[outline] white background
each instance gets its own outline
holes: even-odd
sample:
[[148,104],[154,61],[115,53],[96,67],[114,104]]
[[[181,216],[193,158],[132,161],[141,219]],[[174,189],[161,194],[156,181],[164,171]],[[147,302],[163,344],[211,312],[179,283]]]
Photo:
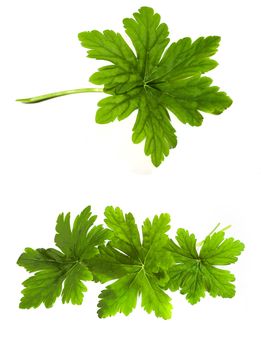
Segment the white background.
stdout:
[[[29,350],[86,348],[93,349],[153,349],[164,348],[212,350],[246,348],[253,350],[261,349],[260,328],[261,297],[260,250],[261,147],[260,126],[260,18],[259,1],[212,1],[208,0],[160,1],[87,1],[19,0],[2,2],[0,10],[1,42],[0,68],[1,110],[0,144],[1,160],[1,255],[0,316],[2,320],[0,343],[2,349],[25,349]],[[236,275],[237,294],[234,299],[206,298],[194,306],[189,305],[183,296],[173,292],[173,318],[167,322],[147,314],[139,306],[128,318],[122,315],[100,320],[96,314],[96,306],[101,286],[90,283],[82,306],[62,305],[59,299],[52,309],[19,310],[18,306],[22,281],[29,275],[15,263],[25,247],[53,247],[55,221],[58,213],[71,211],[73,217],[90,203],[102,222],[104,206],[111,204],[133,212],[139,224],[148,216],[167,211],[172,217],[171,237],[178,227],[188,228],[201,239],[219,222],[233,225],[228,233],[246,243],[246,249],[232,270]],[[132,145],[131,132],[135,114],[124,121],[105,125],[95,125],[96,105],[103,93],[77,95],[51,100],[41,104],[27,105],[16,103],[15,99],[70,88],[89,87],[88,78],[102,63],[85,58],[86,52],[78,42],[77,33],[84,30],[114,29],[123,33],[122,18],[129,17],[142,5],[153,6],[169,26],[170,36],[173,41],[185,36],[195,39],[199,36],[222,35],[221,46],[216,58],[220,64],[210,75],[234,100],[233,106],[220,116],[205,115],[204,125],[199,128],[183,125],[173,116],[173,123],[177,131],[178,145],[159,168],[154,168],[143,152],[143,145]]]

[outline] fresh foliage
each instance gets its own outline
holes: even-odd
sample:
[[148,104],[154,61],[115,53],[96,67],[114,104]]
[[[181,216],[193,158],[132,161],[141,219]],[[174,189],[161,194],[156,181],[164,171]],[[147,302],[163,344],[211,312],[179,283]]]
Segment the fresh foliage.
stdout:
[[136,306],[138,296],[141,296],[142,307],[149,313],[154,312],[156,316],[166,319],[170,319],[172,307],[170,295],[166,294],[167,289],[173,291],[180,290],[192,305],[205,296],[205,290],[213,297],[220,296],[224,298],[231,298],[235,295],[234,276],[230,272],[216,267],[220,265],[228,265],[236,262],[238,257],[244,248],[244,244],[231,238],[224,239],[225,229],[209,234],[201,244],[200,252],[197,251],[195,236],[182,228],[177,230],[176,243],[166,234],[170,229],[170,217],[167,213],[144,221],[141,235],[131,213],[124,214],[120,208],[106,207],[105,212],[105,219],[106,229],[101,225],[93,226],[97,216],[92,216],[89,206],[75,219],[72,229],[70,223],[70,214],[65,215],[59,215],[57,220],[55,242],[59,250],[51,248],[47,249],[36,249],[26,248],[24,253],[18,258],[18,265],[35,274],[24,282],[23,296],[20,303],[21,308],[36,308],[42,303],[48,308],[53,305],[57,297],[62,295],[62,303],[82,304],[83,294],[87,289],[84,282],[93,280],[102,283],[110,282],[99,296],[100,300],[98,304],[98,316],[102,318],[114,315],[119,312],[128,315]]
[[116,279],[118,280],[108,286],[100,295],[98,315],[102,317],[112,316],[118,312],[123,312],[126,316],[131,312],[136,305],[138,295],[142,295],[142,306],[149,313],[153,310],[157,316],[167,319],[171,317],[171,308],[170,298],[160,287],[162,276],[172,263],[172,256],[166,251],[169,241],[169,239],[166,233],[170,228],[169,224],[170,218],[168,214],[163,214],[154,217],[153,221],[146,219],[142,228],[142,243],[140,239],[140,235],[133,216],[131,213],[124,215],[119,208],[107,207],[105,211],[105,221],[107,225],[112,231],[112,240],[105,246],[100,247],[100,254],[93,258],[91,270],[98,279],[103,282]]
[[25,268],[28,272],[36,272],[33,276],[26,280],[23,284],[25,288],[22,292],[23,296],[20,303],[20,308],[25,308],[38,307],[42,302],[47,308],[52,307],[57,297],[62,296],[62,303],[82,304],[83,298],[83,293],[88,290],[82,281],[89,281],[93,279],[92,273],[87,266],[87,262],[98,253],[97,246],[101,245],[109,236],[109,231],[103,228],[102,225],[97,226],[93,226],[97,216],[91,216],[91,208],[87,207],[75,220],[72,229],[70,225],[70,216],[69,212],[66,216],[62,214],[58,216],[56,227],[55,245],[61,250],[53,249],[36,249],[26,248],[24,253],[20,256],[17,263]]
[[192,304],[196,303],[205,295],[205,290],[213,297],[220,296],[224,298],[232,298],[235,294],[235,287],[233,283],[235,276],[228,271],[215,267],[222,265],[228,265],[236,262],[244,247],[243,243],[232,238],[224,239],[225,233],[220,231],[206,237],[199,252],[197,252],[195,235],[183,229],[178,229],[176,238],[178,245],[172,241],[170,247],[172,253],[176,264],[171,267],[168,272],[170,278],[167,285],[170,290],[175,291],[180,289],[181,293],[186,295],[186,299]]
[[102,89],[87,89],[72,90],[25,99],[18,100],[27,103],[37,102],[55,97],[73,93],[92,91],[103,91],[110,95],[99,102],[95,122],[103,124],[126,118],[137,109],[137,117],[133,129],[132,139],[135,144],[145,141],[145,154],[151,157],[152,162],[155,166],[159,166],[171,149],[176,147],[177,143],[176,133],[169,114],[171,111],[182,123],[200,127],[203,121],[202,112],[214,114],[220,114],[231,105],[232,101],[225,92],[221,92],[217,86],[212,86],[212,79],[201,75],[217,67],[217,62],[211,58],[217,51],[220,41],[220,36],[201,37],[194,41],[187,37],[179,40],[168,46],[170,39],[167,25],[160,22],[160,15],[154,12],[153,8],[143,7],[130,18],[123,19],[125,31],[132,43],[134,51],[120,34],[108,29],[102,32],[96,30],[80,33],[79,38],[83,47],[87,48],[88,57],[110,62],[111,64],[102,67],[90,77],[90,82],[97,85],[103,85]]

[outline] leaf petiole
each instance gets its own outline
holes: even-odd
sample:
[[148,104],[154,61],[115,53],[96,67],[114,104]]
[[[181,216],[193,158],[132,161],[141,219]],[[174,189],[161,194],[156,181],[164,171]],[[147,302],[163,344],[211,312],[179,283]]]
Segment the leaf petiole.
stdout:
[[[216,231],[220,225],[220,223],[218,223],[206,237],[205,239],[200,242],[197,243],[198,248],[199,247],[202,246],[207,237],[211,236],[212,234],[216,232]],[[231,229],[231,225],[229,225],[219,230],[219,232],[222,232],[229,229],[230,227]]]
[[210,237],[212,233],[213,234],[217,229],[220,225],[220,223],[218,223],[207,236],[208,237],[209,235]]
[[18,99],[15,101],[29,104],[30,103],[36,103],[44,101],[50,99],[62,96],[73,94],[83,93],[90,92],[103,92],[103,88],[81,88],[79,89],[66,90],[47,94],[33,97],[28,98]]

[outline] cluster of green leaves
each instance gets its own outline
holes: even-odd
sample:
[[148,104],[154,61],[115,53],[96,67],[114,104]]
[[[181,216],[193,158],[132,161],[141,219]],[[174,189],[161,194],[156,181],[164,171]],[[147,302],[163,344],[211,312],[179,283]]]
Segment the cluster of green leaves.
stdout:
[[145,154],[151,157],[152,163],[158,167],[168,154],[170,149],[175,147],[177,143],[175,131],[171,123],[169,111],[173,113],[182,123],[187,123],[192,126],[201,126],[203,119],[201,111],[214,114],[220,114],[231,105],[232,101],[225,92],[221,92],[217,86],[211,86],[213,80],[201,75],[216,67],[218,63],[210,57],[216,53],[220,42],[220,36],[201,37],[194,41],[187,37],[174,42],[167,48],[170,41],[168,37],[169,33],[167,25],[160,22],[160,15],[154,12],[153,8],[141,7],[138,12],[133,14],[134,18],[127,18],[123,20],[125,30],[133,45],[135,51],[133,51],[121,35],[111,30],[82,32],[79,36],[82,46],[88,49],[88,57],[111,62],[112,64],[102,67],[90,77],[90,81],[95,84],[104,86],[104,92],[112,95],[99,102],[96,117],[97,123],[108,123],[117,119],[122,120],[129,116],[133,111],[138,110],[137,118],[133,130],[132,140],[135,144],[145,140]]
[[26,248],[18,260],[18,264],[34,274],[24,282],[20,307],[26,309],[38,306],[42,303],[48,308],[53,306],[56,299],[61,295],[63,303],[81,304],[83,300],[83,293],[87,291],[84,281],[106,282],[113,281],[99,294],[98,314],[101,318],[114,315],[119,312],[127,315],[135,308],[138,296],[141,296],[141,304],[148,313],[154,311],[156,316],[166,319],[170,319],[172,307],[170,296],[166,294],[166,290],[176,291],[180,290],[191,304],[197,303],[208,292],[212,297],[220,296],[224,298],[230,298],[235,295],[234,276],[229,271],[216,267],[222,265],[228,265],[236,262],[238,257],[244,248],[243,243],[232,238],[225,239],[223,231],[214,232],[207,236],[201,244],[201,248],[198,253],[196,237],[183,229],[178,229],[175,243],[167,234],[170,228],[170,216],[166,214],[156,215],[152,220],[146,219],[143,224],[141,236],[132,213],[124,214],[120,208],[106,207],[105,212],[105,219],[106,229],[102,225],[94,226],[96,216],[92,216],[90,207],[86,207],[76,218],[72,226],[70,224],[70,214],[58,216],[56,228],[55,243],[59,250],[51,248],[47,249],[36,249]]

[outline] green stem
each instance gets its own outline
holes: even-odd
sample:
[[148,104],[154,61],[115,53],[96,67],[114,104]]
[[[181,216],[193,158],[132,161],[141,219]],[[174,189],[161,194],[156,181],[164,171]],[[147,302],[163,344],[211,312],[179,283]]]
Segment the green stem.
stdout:
[[225,231],[231,228],[232,226],[233,225],[229,225],[220,230],[221,231]]
[[212,233],[213,234],[217,229],[220,225],[220,223],[218,223],[207,236],[208,237],[209,235],[210,237]]
[[17,99],[16,101],[24,103],[36,103],[44,101],[50,99],[62,96],[73,94],[83,93],[90,92],[103,92],[103,88],[82,88],[80,89],[66,90],[64,91],[56,92],[38,96],[27,98],[21,99]]
[[[211,236],[212,234],[216,232],[217,228],[221,225],[220,224],[219,222],[214,228],[206,237],[203,241],[197,243],[198,248],[199,247],[202,246],[207,237]],[[230,226],[232,225],[229,225],[225,227],[224,228],[219,230],[219,232],[222,232],[232,227]]]

